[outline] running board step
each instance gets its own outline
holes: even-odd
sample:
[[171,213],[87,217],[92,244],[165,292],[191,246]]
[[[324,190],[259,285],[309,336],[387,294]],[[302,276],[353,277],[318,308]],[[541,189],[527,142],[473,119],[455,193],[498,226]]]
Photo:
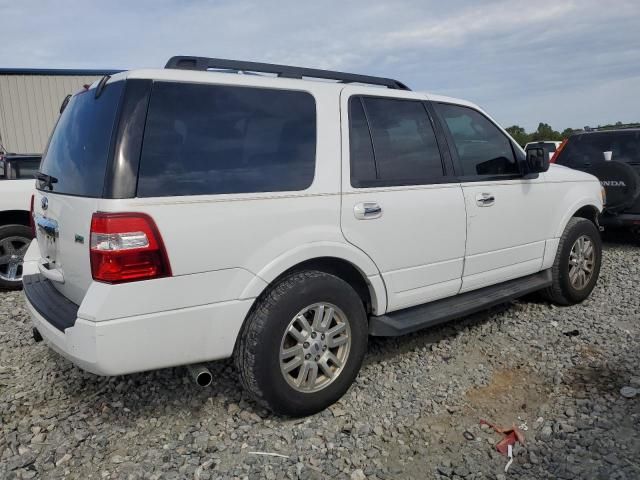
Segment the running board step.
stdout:
[[397,336],[407,334],[415,331],[474,313],[550,286],[552,282],[551,270],[547,270],[535,274],[443,299],[379,316],[371,316],[369,323],[369,334],[373,336]]

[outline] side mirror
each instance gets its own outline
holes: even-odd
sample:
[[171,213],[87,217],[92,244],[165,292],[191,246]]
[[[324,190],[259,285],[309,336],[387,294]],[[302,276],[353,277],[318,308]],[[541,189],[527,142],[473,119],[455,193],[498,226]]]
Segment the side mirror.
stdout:
[[546,149],[541,146],[532,146],[526,149],[526,161],[529,168],[530,173],[538,173],[548,171],[550,163],[549,158],[549,153]]

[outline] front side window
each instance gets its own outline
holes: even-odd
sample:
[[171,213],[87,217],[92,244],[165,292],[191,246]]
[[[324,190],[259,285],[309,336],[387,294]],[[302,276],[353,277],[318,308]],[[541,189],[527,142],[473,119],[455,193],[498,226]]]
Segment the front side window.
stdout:
[[452,136],[458,156],[463,176],[502,175],[511,175],[520,173],[510,140],[491,122],[483,115],[471,108],[449,104],[435,104],[436,109],[443,118]]
[[353,97],[350,101],[350,134],[351,174],[353,186],[401,185],[428,183],[445,175],[433,127],[423,103],[418,101],[372,97]]
[[315,100],[309,93],[248,87],[157,82],[153,87],[144,135],[137,192],[138,197],[195,195],[304,190],[310,186],[314,178],[316,145],[316,117]]

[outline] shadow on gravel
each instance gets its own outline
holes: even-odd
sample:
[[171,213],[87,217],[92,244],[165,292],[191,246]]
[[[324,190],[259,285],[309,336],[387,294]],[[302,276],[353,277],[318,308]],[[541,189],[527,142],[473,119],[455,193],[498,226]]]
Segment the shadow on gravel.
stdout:
[[603,394],[609,393],[617,397],[619,393],[620,388],[626,385],[628,378],[640,369],[640,366],[634,362],[622,364],[619,363],[611,364],[606,357],[606,353],[596,347],[587,345],[581,347],[579,353],[583,360],[581,365],[575,367],[567,372],[565,382],[580,398],[586,395]]
[[630,230],[626,229],[606,229],[601,235],[606,248],[607,244],[614,245],[622,245],[640,247],[640,234],[633,234]]
[[[134,422],[139,418],[177,415],[182,418],[200,415],[201,410],[212,411],[211,402],[214,398],[224,404],[243,401],[250,403],[246,406],[257,413],[264,412],[261,408],[244,397],[231,360],[206,363],[214,378],[214,383],[210,387],[202,388],[195,385],[185,368],[179,367],[115,377],[100,377],[83,371],[51,352],[46,352],[42,361],[53,365],[55,379],[50,390],[52,396],[65,399],[69,415],[89,411],[101,414],[106,421],[124,424]],[[43,407],[47,405],[46,397],[42,402]]]
[[455,337],[463,330],[468,327],[476,327],[492,320],[493,315],[509,310],[514,304],[509,302],[475,314],[435,326],[407,335],[396,337],[369,337],[368,352],[364,360],[364,365],[390,359],[419,347],[434,345],[443,340]]

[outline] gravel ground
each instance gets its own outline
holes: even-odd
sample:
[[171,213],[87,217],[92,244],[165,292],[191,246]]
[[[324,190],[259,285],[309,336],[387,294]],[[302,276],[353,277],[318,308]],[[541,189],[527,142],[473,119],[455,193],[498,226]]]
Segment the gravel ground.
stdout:
[[[600,281],[590,299],[577,307],[557,308],[534,297],[410,336],[388,339],[371,339],[369,353],[357,382],[341,401],[328,410],[310,418],[293,420],[278,418],[256,406],[243,394],[230,361],[210,364],[216,383],[208,389],[197,389],[179,368],[122,377],[101,378],[83,372],[32,339],[28,319],[19,293],[0,293],[0,478],[125,478],[174,479],[255,478],[422,479],[429,478],[502,479],[508,477],[534,479],[557,478],[640,479],[640,295],[640,246],[625,239],[608,238]],[[527,443],[515,446],[513,463],[505,475],[506,458],[494,450],[501,436],[479,425],[480,418],[505,426],[522,425]],[[264,456],[250,452],[278,453],[285,456]]]

